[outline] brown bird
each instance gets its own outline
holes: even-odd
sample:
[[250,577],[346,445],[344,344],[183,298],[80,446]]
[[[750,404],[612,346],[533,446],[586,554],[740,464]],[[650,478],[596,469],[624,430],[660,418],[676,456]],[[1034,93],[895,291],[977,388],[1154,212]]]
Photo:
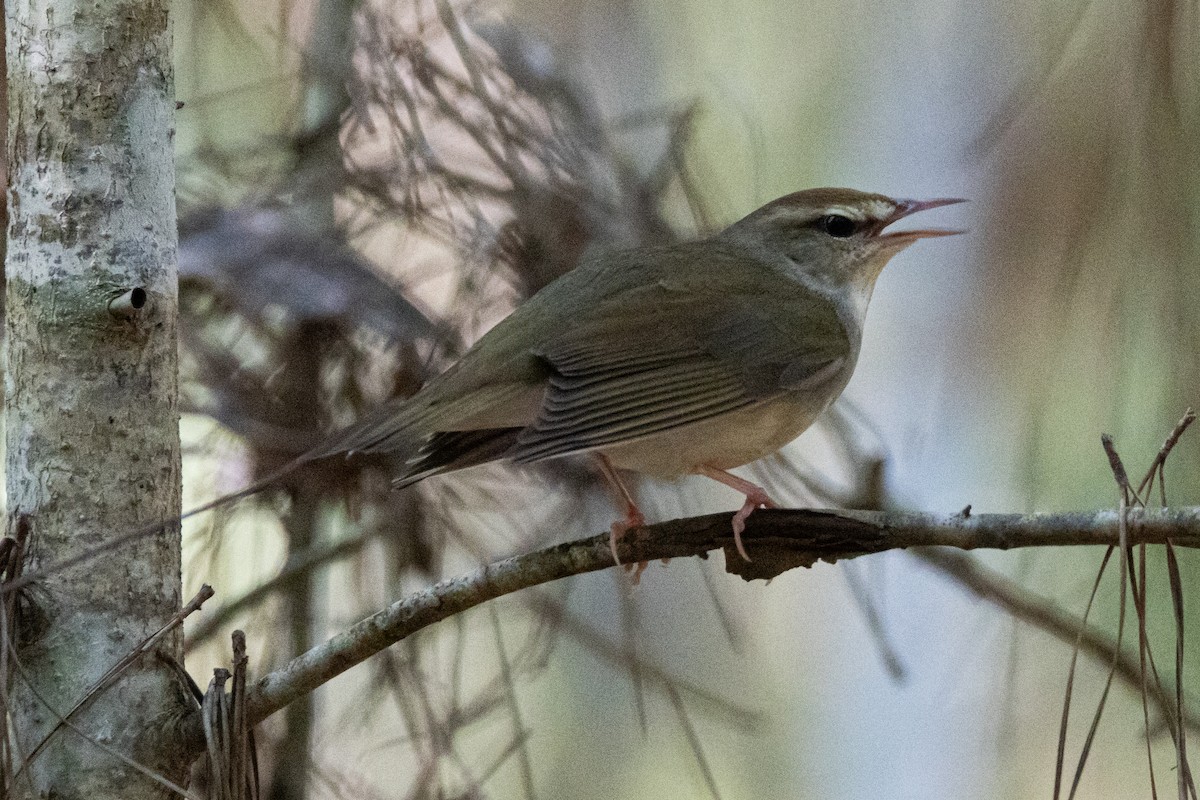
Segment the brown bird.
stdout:
[[645,522],[616,468],[667,478],[698,473],[742,491],[746,502],[732,519],[737,552],[749,559],[740,536],[753,509],[774,504],[761,488],[726,471],[777,451],[805,431],[846,387],[859,353],[865,314],[877,276],[890,258],[918,239],[959,233],[933,229],[887,232],[887,226],[913,213],[963,201],[958,199],[902,200],[846,189],[814,189],[791,194],[767,204],[713,237],[691,242],[613,252],[590,260],[548,285],[477,341],[461,360],[409,398],[392,403],[305,456],[302,460],[352,453],[394,453],[405,460],[395,485],[406,486],[428,477],[500,459],[526,464],[579,453],[592,453],[623,501],[625,517],[611,526],[614,557],[619,536]]

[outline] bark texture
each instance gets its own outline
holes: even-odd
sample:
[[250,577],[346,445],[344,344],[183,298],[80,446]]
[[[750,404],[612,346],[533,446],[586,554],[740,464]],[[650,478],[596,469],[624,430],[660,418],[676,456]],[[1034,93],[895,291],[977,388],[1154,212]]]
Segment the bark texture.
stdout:
[[[11,169],[5,369],[8,525],[27,524],[31,532],[30,570],[54,562],[152,521],[175,517],[180,512],[180,456],[177,402],[176,231],[173,148],[174,95],[167,5],[161,0],[17,0],[8,4]],[[27,593],[29,611],[18,628],[18,656],[37,693],[18,677],[12,685],[12,712],[22,750],[29,754],[104,672],[171,617],[181,602],[179,532],[176,527],[48,577]],[[145,657],[71,719],[91,737],[177,783],[185,780],[187,747],[181,741],[192,706],[185,689],[162,658]],[[37,794],[60,798],[159,797],[168,791],[72,731],[60,728],[28,767]],[[182,661],[181,638],[177,631],[159,649],[159,654]]]

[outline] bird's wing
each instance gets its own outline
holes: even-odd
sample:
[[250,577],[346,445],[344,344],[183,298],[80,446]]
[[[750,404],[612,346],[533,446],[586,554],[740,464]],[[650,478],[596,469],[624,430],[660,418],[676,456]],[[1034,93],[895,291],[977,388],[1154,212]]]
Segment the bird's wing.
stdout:
[[519,317],[521,308],[486,335],[453,366],[430,381],[414,396],[395,400],[377,409],[361,421],[329,439],[322,448],[310,454],[313,459],[337,454],[358,453],[388,453],[408,458],[425,448],[432,437],[441,432],[474,431],[525,427],[535,419],[541,403],[548,374],[544,363],[533,355],[523,333],[527,328]]
[[721,290],[664,279],[622,294],[582,315],[536,352],[549,365],[549,381],[537,420],[522,432],[507,456],[519,462],[530,462],[638,438],[743,408],[803,387],[806,380],[833,372],[850,354],[849,340],[832,304],[794,284],[783,281],[756,284],[753,292]]

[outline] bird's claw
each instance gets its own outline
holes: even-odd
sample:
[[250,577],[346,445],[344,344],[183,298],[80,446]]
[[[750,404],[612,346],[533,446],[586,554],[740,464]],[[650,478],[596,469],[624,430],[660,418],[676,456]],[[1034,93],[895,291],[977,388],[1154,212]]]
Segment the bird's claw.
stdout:
[[735,547],[739,555],[747,562],[752,561],[746,549],[741,535],[745,529],[745,521],[756,508],[773,508],[777,507],[763,489],[754,486],[754,491],[748,492],[744,504],[734,516],[732,522]]
[[627,510],[627,515],[624,519],[613,522],[610,528],[609,546],[615,565],[623,566],[618,554],[618,544],[630,530],[646,525],[644,517],[639,510],[635,507]]

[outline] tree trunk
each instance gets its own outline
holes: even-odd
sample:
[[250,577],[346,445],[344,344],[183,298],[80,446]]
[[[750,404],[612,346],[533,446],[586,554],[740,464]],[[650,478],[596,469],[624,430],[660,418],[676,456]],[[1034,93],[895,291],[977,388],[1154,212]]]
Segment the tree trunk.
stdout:
[[[44,569],[148,523],[177,516],[180,509],[180,455],[177,402],[176,229],[173,148],[174,95],[167,7],[162,0],[18,0],[9,3],[10,183],[6,358],[7,492],[10,533],[19,524],[30,530],[29,570]],[[12,716],[21,751],[30,754],[101,675],[173,616],[181,601],[179,526],[169,528],[47,576],[28,592],[16,646],[21,668],[10,687]],[[98,742],[176,783],[184,783],[195,742],[185,740],[194,703],[165,658],[146,656],[70,719],[88,738],[60,727],[27,769],[37,795],[61,798],[161,797],[169,790],[98,746]],[[180,631],[162,641],[156,655],[182,662]],[[28,793],[32,784],[20,774],[13,789]]]

